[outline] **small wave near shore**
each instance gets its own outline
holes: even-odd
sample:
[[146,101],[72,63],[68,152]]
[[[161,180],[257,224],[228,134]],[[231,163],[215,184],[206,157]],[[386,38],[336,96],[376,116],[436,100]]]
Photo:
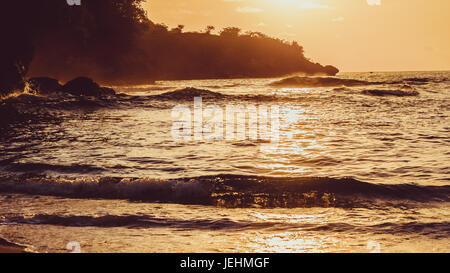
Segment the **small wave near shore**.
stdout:
[[135,178],[116,178],[110,177],[96,178],[92,177],[75,179],[42,177],[8,177],[0,179],[0,192],[7,193],[20,193],[36,195],[44,195],[74,198],[103,199],[123,199],[135,201],[209,205],[224,207],[260,207],[264,208],[283,207],[341,207],[345,208],[370,206],[375,200],[388,201],[392,204],[406,202],[450,202],[450,186],[421,186],[414,184],[375,184],[363,182],[351,178],[289,177],[267,177],[236,175],[218,175],[189,178],[169,179]]

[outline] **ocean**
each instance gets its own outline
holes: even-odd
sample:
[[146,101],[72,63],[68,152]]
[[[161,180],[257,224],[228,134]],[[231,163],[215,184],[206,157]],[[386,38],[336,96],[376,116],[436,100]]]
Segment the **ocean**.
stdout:
[[[337,79],[370,82],[370,84],[349,84],[345,87],[317,80],[305,87],[275,84],[281,79],[248,79],[164,81],[151,85],[112,87],[120,94],[106,98],[25,95],[9,98],[0,103],[0,238],[25,247],[29,252],[69,252],[72,247],[82,252],[296,252],[450,252],[450,72],[375,72],[371,73],[340,73]],[[266,138],[262,137],[262,124],[251,121],[268,120]],[[223,120],[207,130],[202,124]],[[225,115],[231,106],[239,110],[230,116]],[[210,137],[214,127],[215,137]]]

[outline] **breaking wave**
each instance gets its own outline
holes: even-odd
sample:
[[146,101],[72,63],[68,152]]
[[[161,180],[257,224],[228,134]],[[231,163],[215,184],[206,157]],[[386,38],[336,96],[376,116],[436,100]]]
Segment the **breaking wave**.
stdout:
[[414,184],[375,184],[363,182],[351,178],[279,177],[270,177],[235,175],[220,175],[189,178],[171,179],[135,178],[114,178],[110,177],[96,178],[92,177],[74,179],[43,177],[6,177],[0,179],[0,192],[7,193],[18,193],[76,198],[101,199],[122,199],[134,201],[208,205],[233,208],[240,207],[259,207],[263,208],[280,207],[288,208],[295,207],[372,207],[376,201],[385,201],[389,205],[396,205],[411,202],[450,202],[450,186],[422,186]]

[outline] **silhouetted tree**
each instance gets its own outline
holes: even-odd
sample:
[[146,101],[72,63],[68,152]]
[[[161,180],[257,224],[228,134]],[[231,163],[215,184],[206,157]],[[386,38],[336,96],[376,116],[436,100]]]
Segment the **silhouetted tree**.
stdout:
[[220,35],[224,37],[237,37],[241,31],[241,29],[236,27],[228,27],[226,28],[225,28],[221,31]]
[[207,34],[211,34],[211,32],[215,30],[215,27],[210,25],[206,27],[205,32]]
[[171,32],[172,33],[176,34],[180,34],[184,31],[182,30],[186,27],[183,25],[178,25],[177,27],[172,29]]

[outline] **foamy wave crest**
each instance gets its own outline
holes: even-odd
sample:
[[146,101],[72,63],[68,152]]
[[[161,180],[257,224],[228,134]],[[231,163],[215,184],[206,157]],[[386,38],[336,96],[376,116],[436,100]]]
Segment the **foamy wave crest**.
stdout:
[[210,205],[225,207],[320,207],[363,207],[370,206],[375,200],[386,201],[392,204],[399,202],[450,202],[450,186],[422,186],[411,184],[374,184],[362,182],[349,178],[336,179],[330,178],[267,177],[235,175],[219,175],[191,178],[171,179],[167,180],[144,178],[85,178],[73,179],[38,177],[30,177],[26,178],[14,177],[0,179],[0,192],[57,196],[73,198],[106,199],[124,199],[136,201]]

